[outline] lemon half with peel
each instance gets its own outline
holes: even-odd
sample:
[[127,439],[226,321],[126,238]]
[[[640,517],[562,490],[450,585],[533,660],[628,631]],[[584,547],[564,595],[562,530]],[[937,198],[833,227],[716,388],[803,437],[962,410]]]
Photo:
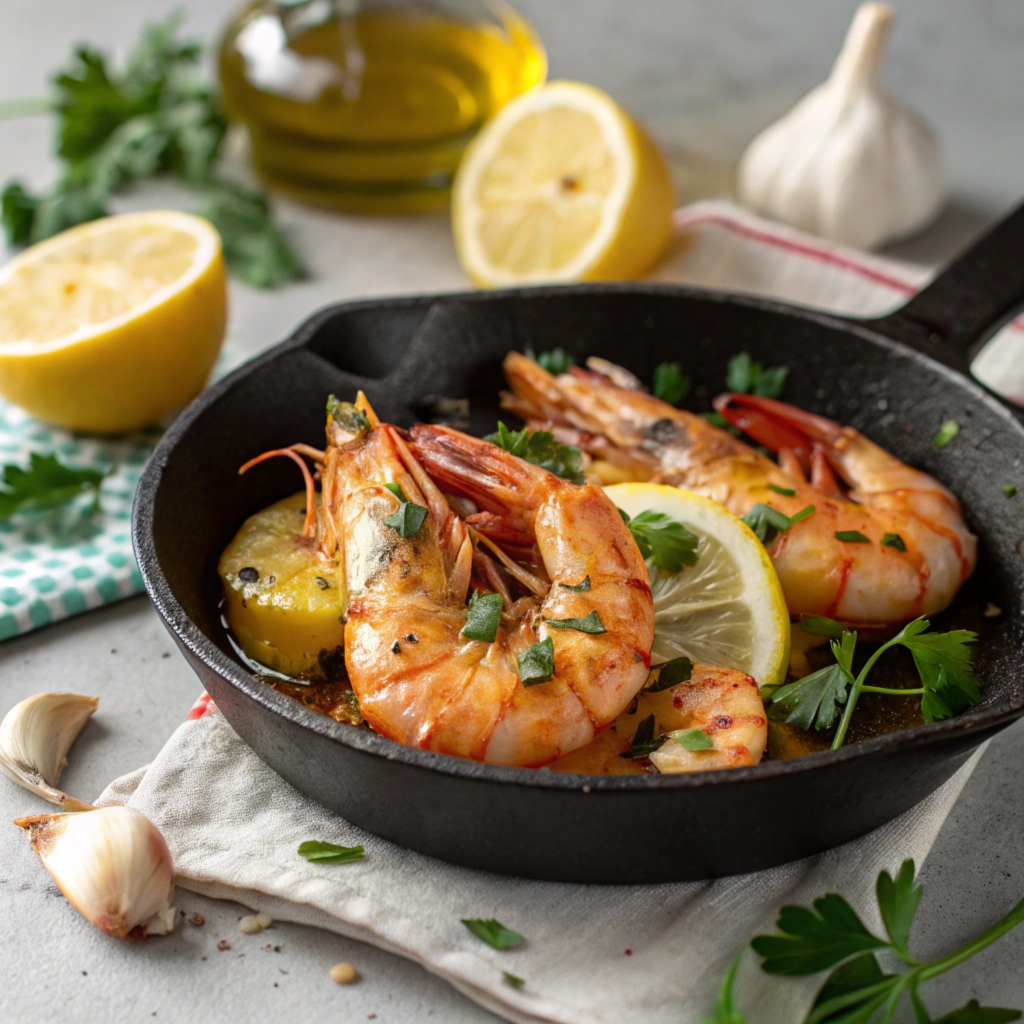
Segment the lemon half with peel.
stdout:
[[200,391],[216,359],[224,337],[227,309],[225,272],[220,237],[210,223],[202,218],[173,211],[152,211],[99,219],[68,230],[21,253],[0,270],[0,394],[43,421],[72,429],[100,433],[122,432],[152,424],[189,401]]
[[790,652],[790,619],[780,583],[764,547],[747,525],[718,503],[675,487],[646,483],[625,483],[605,487],[606,494],[632,518],[645,510],[662,513],[680,522],[700,538],[697,564],[670,575],[649,565],[655,612],[655,635],[651,661],[656,664],[684,655],[697,662],[737,669],[753,677],[761,687],[785,682]]
[[650,269],[661,255],[670,235],[675,195],[666,164],[653,142],[608,95],[588,85],[558,80],[527,92],[503,107],[474,140],[460,166],[453,187],[453,229],[460,259],[468,275],[481,287],[550,282],[635,279]]

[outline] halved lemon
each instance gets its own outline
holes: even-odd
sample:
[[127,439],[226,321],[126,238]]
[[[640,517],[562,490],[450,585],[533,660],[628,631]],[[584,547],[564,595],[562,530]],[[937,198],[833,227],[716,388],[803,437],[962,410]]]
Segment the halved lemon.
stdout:
[[187,403],[202,387],[216,359],[224,337],[227,307],[225,274],[220,237],[207,220],[175,211],[153,211],[106,218],[75,227],[26,250],[0,270],[0,394],[39,419],[72,429],[103,433],[120,432],[146,426]]
[[659,512],[679,521],[700,538],[697,564],[670,575],[649,564],[655,611],[655,634],[651,661],[656,664],[684,655],[697,662],[737,669],[751,675],[761,687],[785,682],[790,650],[790,620],[784,596],[774,568],[761,542],[742,521],[716,502],[674,487],[647,483],[623,483],[604,488],[613,501],[632,518],[644,511]]
[[481,287],[550,282],[638,278],[655,264],[669,239],[674,192],[665,162],[652,141],[608,95],[592,87],[560,80],[530,91],[506,105],[480,133],[463,158],[453,188],[453,230],[460,259],[468,275]]

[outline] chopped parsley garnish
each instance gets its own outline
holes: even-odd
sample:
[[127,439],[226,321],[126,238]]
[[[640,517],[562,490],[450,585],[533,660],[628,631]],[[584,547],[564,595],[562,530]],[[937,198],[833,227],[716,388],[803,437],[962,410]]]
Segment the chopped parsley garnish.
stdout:
[[83,493],[93,494],[92,513],[98,509],[100,487],[106,475],[103,471],[88,468],[76,469],[61,463],[55,455],[31,453],[28,469],[14,464],[4,464],[0,492],[0,522],[9,520],[16,513],[53,508],[67,503]]
[[483,594],[474,591],[468,603],[466,623],[460,634],[470,640],[493,643],[496,638],[503,607],[503,596],[498,593],[487,593]]
[[568,352],[560,347],[556,347],[552,350],[535,355],[529,348],[526,352],[527,358],[532,358],[545,370],[549,373],[556,376],[565,373],[570,368],[576,364],[575,358]]
[[384,485],[393,492],[398,491],[396,495],[399,501],[399,507],[392,515],[383,519],[384,524],[394,529],[404,538],[412,537],[420,530],[428,514],[428,509],[405,499],[398,484]]
[[681,656],[671,660],[655,668],[652,673],[652,680],[645,687],[648,692],[660,692],[680,683],[688,681],[691,677],[693,667],[691,659],[685,656]]
[[699,752],[714,749],[714,743],[706,731],[698,728],[691,729],[679,730],[669,733],[670,737],[690,752]]
[[1008,484],[1001,487],[1002,493],[1008,498],[1013,498],[1017,493],[1016,485]]
[[408,500],[400,484],[396,482],[389,482],[384,484],[384,487],[397,497],[400,502],[404,503],[408,501]]
[[564,589],[574,592],[589,592],[591,589],[591,580],[588,574],[580,583],[574,584],[560,583],[559,586]]
[[554,673],[554,650],[552,638],[548,637],[530,646],[518,656],[517,661],[520,679],[524,687],[535,685],[548,681]]
[[691,386],[690,378],[684,373],[680,362],[666,362],[658,365],[654,373],[652,391],[654,396],[674,406],[678,405],[688,394]]
[[883,536],[881,542],[881,546],[892,548],[901,552],[906,552],[906,546],[902,538],[898,533],[886,532]]
[[664,738],[660,736],[655,738],[656,719],[654,714],[650,714],[638,724],[631,743],[630,749],[619,756],[625,759],[635,759],[645,757],[657,750],[664,743]]
[[356,433],[370,429],[370,424],[366,416],[362,413],[351,403],[342,401],[333,394],[329,394],[327,402],[327,412],[330,419],[347,430]]
[[507,971],[502,971],[502,977],[506,984],[515,989],[520,990],[524,987],[526,983],[525,980]]
[[790,497],[796,496],[796,490],[794,489],[783,487],[773,484],[768,484],[768,489],[778,494]]
[[870,539],[860,531],[854,530],[848,530],[846,531],[836,531],[834,535],[836,539],[846,543],[870,543]]
[[808,506],[791,516],[786,515],[772,506],[761,503],[754,505],[748,513],[740,518],[754,533],[765,546],[771,544],[779,534],[786,531],[794,524],[805,519],[815,512],[815,505]]
[[320,841],[304,841],[298,848],[298,853],[310,862],[319,863],[346,863],[365,858],[364,847],[360,845],[348,847]]
[[602,634],[608,631],[603,625],[596,610],[591,610],[585,618],[571,618],[560,620],[544,620],[549,627],[562,630],[574,630],[591,634]]
[[684,566],[695,566],[698,558],[697,550],[701,539],[682,524],[663,513],[646,510],[631,518],[623,510],[619,509],[620,514],[630,530],[644,560],[651,560],[656,567],[668,573],[679,573]]
[[495,949],[500,950],[511,948],[520,944],[524,941],[523,936],[504,926],[495,919],[461,919],[461,921],[475,936]]
[[765,368],[762,363],[753,360],[747,352],[743,352],[729,359],[726,380],[726,387],[730,392],[749,394],[765,397],[778,398],[782,395],[789,369],[783,366]]
[[[839,640],[831,639],[831,647],[836,663],[779,688],[771,694],[771,717],[805,730],[829,728],[834,724],[841,704],[846,706],[831,747],[837,750],[842,744],[861,693],[869,692],[897,696],[920,696],[922,716],[929,723],[951,717],[980,700],[980,681],[971,667],[971,645],[977,641],[977,634],[966,630],[955,630],[945,633],[928,633],[929,620],[920,618],[910,623],[869,657],[858,675],[854,675],[852,665],[857,639],[856,632],[843,630]],[[902,689],[870,686],[865,682],[877,661],[888,649],[901,645],[911,653],[921,684],[919,688]],[[805,619],[799,623],[806,631],[832,636],[838,624],[826,619]]]
[[525,460],[549,471],[576,484],[583,484],[585,479],[582,469],[582,459],[580,451],[574,447],[557,442],[552,433],[545,431],[532,432],[527,428],[511,432],[503,422],[499,422],[497,431],[483,439]]
[[954,420],[946,420],[940,427],[933,441],[933,447],[936,449],[941,449],[957,437],[960,431],[959,424]]

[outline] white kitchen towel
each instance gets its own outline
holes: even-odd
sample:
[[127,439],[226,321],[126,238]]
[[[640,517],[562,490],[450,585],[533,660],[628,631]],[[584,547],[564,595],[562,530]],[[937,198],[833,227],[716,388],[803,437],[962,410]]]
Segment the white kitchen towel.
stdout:
[[[778,907],[787,902],[805,903],[828,891],[840,891],[876,927],[873,887],[879,869],[894,871],[906,856],[922,862],[981,752],[934,795],[904,816],[854,843],[807,860],[758,874],[706,883],[632,887],[588,887],[510,879],[449,866],[374,838],[302,796],[267,768],[238,738],[219,712],[204,703],[174,734],[153,764],[111,784],[101,802],[128,802],[148,815],[163,831],[174,855],[181,886],[216,897],[231,898],[280,919],[308,923],[368,941],[418,961],[485,1007],[513,1022],[565,1024],[694,1024],[711,1008],[716,986],[730,959],[756,933],[771,929]],[[852,252],[755,218],[726,203],[701,203],[677,213],[678,244],[656,277],[755,293],[869,317],[899,305],[929,275],[927,270]],[[801,1019],[820,980],[763,976],[748,953],[739,981],[739,996],[753,1024],[790,1024]],[[1013,324],[988,346],[975,368],[1004,393],[1024,401],[1024,332]],[[526,936],[526,944],[511,951],[493,952],[459,924],[462,917],[495,918]],[[366,860],[343,865],[311,865],[296,854],[299,843],[310,838],[366,847]],[[526,980],[520,991],[503,981],[505,971]]]
[[[696,1024],[712,1007],[717,986],[731,958],[758,932],[771,931],[778,907],[786,903],[804,903],[833,890],[845,895],[870,926],[879,927],[872,890],[879,870],[894,872],[906,856],[921,864],[981,752],[977,753],[940,790],[905,815],[861,839],[825,854],[759,873],[711,882],[622,887],[573,885],[514,879],[455,867],[409,851],[362,831],[293,789],[256,757],[211,705],[180,727],[151,765],[113,783],[100,798],[100,804],[127,803],[154,821],[170,845],[180,886],[212,897],[232,899],[279,919],[317,926],[368,942],[417,961],[487,1009],[517,1024]],[[763,975],[748,952],[737,995],[752,1024],[796,1024],[803,1016],[821,979],[790,979]],[[366,859],[342,865],[311,865],[297,854],[299,843],[311,839],[366,847]],[[462,918],[494,918],[526,937],[521,948],[492,951],[461,925]],[[519,991],[504,980],[503,971],[525,980]],[[648,839],[657,843],[656,822]]]

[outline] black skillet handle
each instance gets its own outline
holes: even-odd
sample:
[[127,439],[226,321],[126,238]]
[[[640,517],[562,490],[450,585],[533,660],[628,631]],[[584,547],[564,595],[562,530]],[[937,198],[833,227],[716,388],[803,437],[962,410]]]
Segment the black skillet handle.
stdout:
[[1022,204],[947,266],[930,283],[899,309],[883,317],[866,322],[868,326],[890,337],[926,351],[943,361],[966,371],[972,352],[1007,322],[1024,304],[1024,208]]

